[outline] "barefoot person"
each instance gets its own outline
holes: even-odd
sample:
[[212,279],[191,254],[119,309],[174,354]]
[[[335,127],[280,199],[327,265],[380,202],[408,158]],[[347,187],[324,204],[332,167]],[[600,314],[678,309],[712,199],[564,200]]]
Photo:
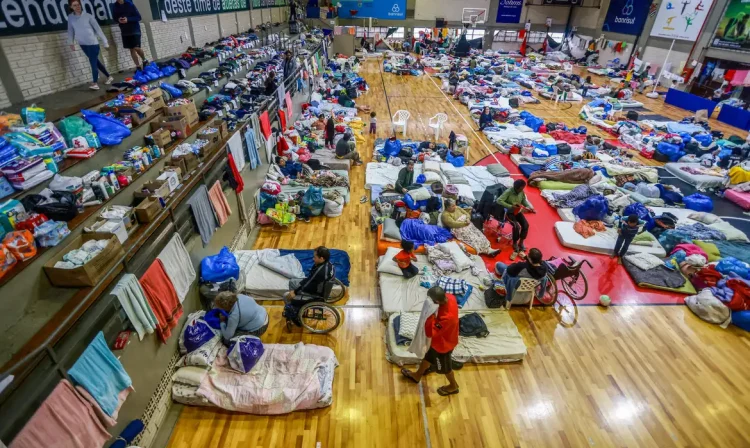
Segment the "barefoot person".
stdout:
[[71,13],[68,17],[67,39],[72,51],[75,51],[75,47],[74,42],[77,42],[88,59],[91,67],[92,75],[92,82],[88,87],[93,90],[99,90],[98,77],[100,71],[107,77],[106,84],[111,84],[113,79],[107,71],[105,67],[99,60],[100,49],[99,42],[100,39],[105,49],[109,47],[107,39],[96,20],[93,16],[83,11],[80,0],[70,0],[69,5]]

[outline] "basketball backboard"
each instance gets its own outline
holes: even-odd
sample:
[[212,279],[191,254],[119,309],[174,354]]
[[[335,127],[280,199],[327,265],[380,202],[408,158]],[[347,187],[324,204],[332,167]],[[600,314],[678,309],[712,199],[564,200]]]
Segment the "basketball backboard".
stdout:
[[487,8],[463,8],[462,22],[467,25],[475,26],[478,24],[482,24],[486,22],[487,12]]

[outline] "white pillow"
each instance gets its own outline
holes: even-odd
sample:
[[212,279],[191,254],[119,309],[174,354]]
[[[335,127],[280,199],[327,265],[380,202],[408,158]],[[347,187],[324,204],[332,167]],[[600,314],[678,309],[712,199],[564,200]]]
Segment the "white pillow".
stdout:
[[218,335],[204,344],[198,349],[191,352],[186,355],[178,361],[178,365],[185,366],[196,366],[211,367],[220,350],[225,347],[221,344],[221,339]]
[[399,335],[413,340],[415,336],[419,319],[419,314],[415,313],[400,313],[400,322]]
[[424,187],[419,188],[412,190],[411,189],[408,193],[412,198],[415,201],[419,201],[429,199],[431,196],[430,192]]
[[439,174],[435,172],[431,171],[426,171],[422,173],[425,177],[426,179],[424,183],[429,184],[437,182],[441,182],[442,180]]
[[457,273],[470,268],[473,264],[472,260],[466,255],[456,242],[451,241],[446,243],[440,243],[439,245],[441,249],[447,250],[450,254],[457,268]]
[[729,223],[724,221],[720,221],[709,225],[708,227],[712,228],[721,232],[726,236],[727,240],[733,241],[737,241],[750,242],[750,240],[745,234],[745,233],[736,228]]
[[195,386],[199,386],[209,371],[205,368],[192,366],[187,367],[183,367],[179,369],[173,374],[172,379],[174,382],[184,384]]
[[723,220],[716,215],[711,213],[701,212],[696,212],[689,215],[688,214],[688,218],[702,223],[708,225],[718,222]]
[[380,273],[387,273],[400,276],[403,276],[403,273],[394,260],[393,262],[393,257],[400,252],[400,248],[389,247],[384,255],[379,260],[377,272]]
[[432,171],[430,172],[440,173],[440,163],[438,162],[425,160],[422,169],[423,173],[425,172]]

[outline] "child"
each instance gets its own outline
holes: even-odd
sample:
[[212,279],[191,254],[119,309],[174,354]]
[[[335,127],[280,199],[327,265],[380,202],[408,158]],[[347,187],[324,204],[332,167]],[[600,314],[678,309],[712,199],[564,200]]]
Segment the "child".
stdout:
[[375,134],[376,132],[376,125],[377,123],[376,112],[372,111],[370,115],[370,125],[369,134]]
[[627,221],[621,221],[618,225],[618,236],[612,258],[617,257],[621,257],[627,254],[628,249],[635,236],[640,233],[639,228],[641,222],[636,214],[632,214],[628,216]]
[[414,243],[409,241],[402,241],[401,246],[402,250],[393,257],[393,261],[397,263],[402,272],[404,277],[408,279],[414,277],[419,273],[419,269],[410,262],[418,260],[417,259],[413,252],[414,248]]

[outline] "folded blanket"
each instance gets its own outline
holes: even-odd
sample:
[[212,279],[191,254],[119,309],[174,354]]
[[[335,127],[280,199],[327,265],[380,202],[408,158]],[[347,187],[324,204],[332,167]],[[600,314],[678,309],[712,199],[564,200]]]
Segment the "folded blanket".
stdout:
[[629,254],[623,258],[644,271],[648,270],[653,269],[659,266],[663,265],[664,262],[659,258],[652,254],[644,253],[638,253],[634,254]]
[[158,321],[157,334],[162,342],[166,343],[171,334],[171,329],[175,327],[183,312],[183,309],[173,285],[165,272],[163,263],[158,258],[151,265],[141,278],[140,283],[152,310]]

